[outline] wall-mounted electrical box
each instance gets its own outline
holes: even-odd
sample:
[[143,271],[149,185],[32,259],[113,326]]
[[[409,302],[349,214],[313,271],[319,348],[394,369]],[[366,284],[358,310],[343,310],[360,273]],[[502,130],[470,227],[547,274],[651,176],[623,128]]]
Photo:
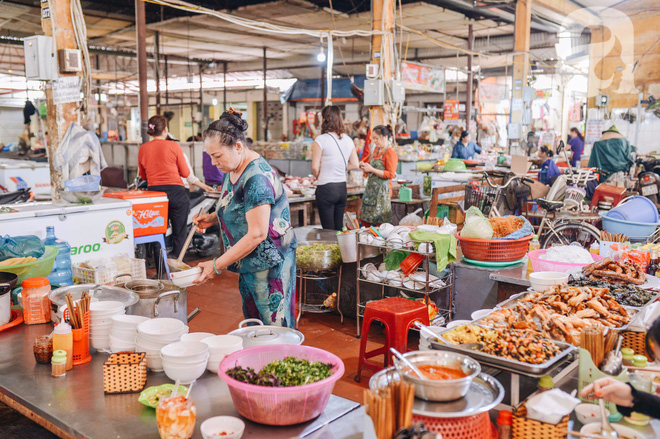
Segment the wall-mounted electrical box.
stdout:
[[366,80],[364,83],[364,105],[369,106],[380,106],[384,105],[384,85],[382,80]]
[[60,49],[58,51],[60,72],[65,73],[69,73],[80,72],[82,69],[82,64],[81,53],[79,49]]
[[367,79],[375,79],[378,77],[379,71],[379,65],[377,64],[367,64],[366,67],[366,75]]
[[394,80],[396,81],[392,81],[392,98],[395,103],[404,103],[406,94],[405,91],[405,87],[403,82],[399,80]]
[[608,106],[609,102],[609,95],[607,94],[598,94],[596,98],[596,104],[599,108],[603,108]]
[[27,80],[53,80],[58,78],[57,65],[57,61],[53,49],[52,37],[39,35],[24,38],[24,52],[26,76]]

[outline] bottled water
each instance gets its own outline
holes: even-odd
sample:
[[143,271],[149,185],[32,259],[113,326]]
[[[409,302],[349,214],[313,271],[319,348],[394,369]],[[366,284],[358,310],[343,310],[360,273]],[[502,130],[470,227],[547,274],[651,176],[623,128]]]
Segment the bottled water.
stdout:
[[71,248],[67,241],[58,240],[55,234],[53,226],[47,226],[47,234],[43,244],[57,247],[59,251],[54,264],[53,271],[47,277],[52,285],[67,286],[73,285],[71,265]]

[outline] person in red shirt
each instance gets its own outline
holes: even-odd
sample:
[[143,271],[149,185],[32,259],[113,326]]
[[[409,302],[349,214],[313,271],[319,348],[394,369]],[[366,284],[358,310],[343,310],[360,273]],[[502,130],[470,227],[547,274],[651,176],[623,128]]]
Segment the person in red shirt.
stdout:
[[159,114],[150,118],[148,122],[148,134],[154,139],[140,146],[138,154],[139,172],[142,179],[147,181],[149,190],[165,192],[169,199],[168,214],[172,229],[172,251],[174,255],[178,256],[184,244],[187,233],[186,229],[187,219],[190,209],[190,200],[188,191],[183,184],[181,178],[187,178],[190,173],[180,145],[176,141],[167,140],[168,132],[167,119]]
[[364,155],[359,166],[368,177],[363,196],[360,214],[360,220],[364,226],[376,225],[392,222],[392,208],[391,204],[392,180],[395,176],[398,163],[398,155],[392,147],[393,139],[393,131],[389,126],[379,125],[373,129],[371,136],[373,151],[370,151],[368,156]]

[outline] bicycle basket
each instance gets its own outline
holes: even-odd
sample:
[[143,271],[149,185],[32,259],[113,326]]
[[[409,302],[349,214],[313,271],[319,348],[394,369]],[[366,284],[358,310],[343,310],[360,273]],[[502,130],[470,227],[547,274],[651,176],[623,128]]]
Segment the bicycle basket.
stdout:
[[492,206],[497,206],[500,190],[497,188],[481,185],[476,181],[466,184],[465,191],[464,208],[466,212],[471,207],[476,206],[485,216],[489,216]]

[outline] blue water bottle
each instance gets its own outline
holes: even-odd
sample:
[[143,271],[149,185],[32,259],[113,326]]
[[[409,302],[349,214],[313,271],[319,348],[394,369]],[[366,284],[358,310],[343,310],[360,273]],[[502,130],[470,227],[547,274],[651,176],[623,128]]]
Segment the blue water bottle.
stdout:
[[55,234],[53,226],[47,226],[47,234],[43,244],[58,247],[59,252],[55,260],[53,271],[47,277],[52,285],[67,286],[73,285],[71,265],[71,248],[67,241],[58,240]]

